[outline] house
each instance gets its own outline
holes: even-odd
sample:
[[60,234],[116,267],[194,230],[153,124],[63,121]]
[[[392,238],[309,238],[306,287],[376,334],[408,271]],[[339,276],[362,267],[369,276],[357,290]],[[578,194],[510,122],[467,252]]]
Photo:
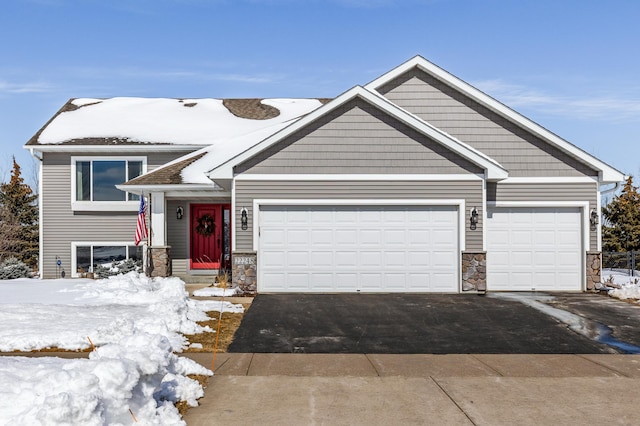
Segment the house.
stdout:
[[148,201],[151,233],[148,250],[154,275],[177,275],[187,280],[208,280],[222,268],[231,268],[233,282],[246,292],[476,292],[510,290],[585,291],[600,281],[601,237],[599,223],[601,193],[616,188],[623,174],[418,55],[364,86],[356,86],[333,99],[218,100],[214,99],[150,99],[128,98],[70,100],[26,145],[41,162],[41,269],[43,277],[54,277],[63,267],[75,276],[118,258],[141,258],[143,249],[132,244],[140,195]]

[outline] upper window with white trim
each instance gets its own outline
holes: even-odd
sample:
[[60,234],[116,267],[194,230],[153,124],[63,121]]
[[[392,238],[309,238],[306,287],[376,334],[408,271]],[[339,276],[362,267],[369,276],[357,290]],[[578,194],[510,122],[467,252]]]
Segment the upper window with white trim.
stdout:
[[72,157],[72,202],[74,210],[93,210],[90,206],[108,210],[129,210],[137,206],[139,195],[119,190],[116,186],[141,175],[146,171],[146,158],[140,157],[123,158],[119,157]]

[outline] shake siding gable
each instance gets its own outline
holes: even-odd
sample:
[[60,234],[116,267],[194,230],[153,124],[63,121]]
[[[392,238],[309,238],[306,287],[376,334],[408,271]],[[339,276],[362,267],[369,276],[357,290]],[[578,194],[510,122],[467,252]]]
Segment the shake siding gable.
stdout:
[[347,103],[299,131],[236,167],[235,173],[278,174],[284,173],[301,174],[321,174],[325,173],[340,174],[449,174],[484,173],[481,168],[443,146],[377,109],[363,100],[357,99]]
[[463,181],[300,181],[237,180],[235,186],[236,195],[235,214],[236,251],[253,251],[253,221],[256,217],[256,212],[249,213],[247,230],[242,230],[240,220],[242,207],[252,208],[254,199],[288,199],[301,200],[316,199],[363,200],[367,199],[386,200],[401,199],[432,200],[465,199],[464,223],[467,227],[465,234],[466,250],[482,251],[482,214],[476,230],[468,230],[470,208],[476,206],[480,210],[482,206],[482,180]]
[[378,91],[392,102],[413,113],[434,126],[450,134],[496,160],[509,171],[510,177],[524,177],[547,176],[563,177],[596,176],[597,172],[579,161],[492,111],[474,101],[458,91],[420,70],[415,68],[379,88]]
[[[43,236],[42,246],[43,268],[42,274],[44,278],[56,277],[56,256],[60,258],[63,267],[68,277],[76,271],[71,271],[71,242],[133,242],[136,223],[137,211],[125,212],[72,212],[71,207],[71,156],[92,156],[77,152],[72,153],[43,153],[41,202],[43,203],[44,214],[41,220]],[[186,153],[156,153],[134,152],[126,155],[114,153],[117,157],[132,156],[146,156],[148,171]]]

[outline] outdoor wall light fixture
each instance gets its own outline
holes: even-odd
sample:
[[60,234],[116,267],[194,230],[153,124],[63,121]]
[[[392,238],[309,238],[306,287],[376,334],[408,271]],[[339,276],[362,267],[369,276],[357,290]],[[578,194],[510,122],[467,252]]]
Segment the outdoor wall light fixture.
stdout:
[[184,214],[184,210],[182,206],[178,206],[176,210],[176,216],[177,220],[181,220],[182,219]]
[[478,221],[478,217],[479,215],[476,207],[474,207],[470,212],[470,228],[471,230],[475,230],[477,226]]
[[591,231],[595,231],[599,222],[599,220],[598,213],[596,209],[592,209],[590,212],[590,219]]
[[248,224],[248,211],[246,208],[242,208],[241,213],[241,226],[242,230],[247,230]]

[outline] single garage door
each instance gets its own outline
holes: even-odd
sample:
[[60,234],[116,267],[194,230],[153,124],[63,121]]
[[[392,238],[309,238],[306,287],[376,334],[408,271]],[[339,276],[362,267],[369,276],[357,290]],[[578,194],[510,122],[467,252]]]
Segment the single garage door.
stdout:
[[258,261],[258,292],[458,292],[459,251],[458,210],[455,206],[261,206]]
[[580,208],[494,208],[487,211],[487,290],[507,290],[530,291],[535,290],[558,291],[579,291],[582,287],[582,260],[583,256],[582,233],[582,218]]

